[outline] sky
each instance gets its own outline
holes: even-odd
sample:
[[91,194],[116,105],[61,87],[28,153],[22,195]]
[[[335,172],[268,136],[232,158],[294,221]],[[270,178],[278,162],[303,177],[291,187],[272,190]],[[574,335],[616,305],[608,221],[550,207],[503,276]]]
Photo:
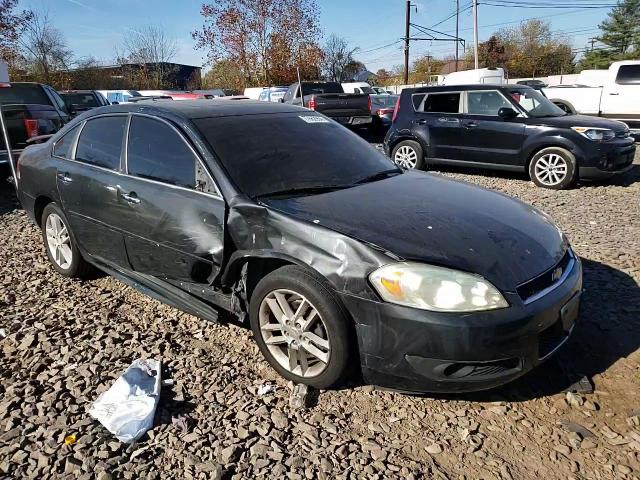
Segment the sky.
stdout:
[[[76,58],[90,56],[108,62],[114,59],[117,46],[127,34],[137,27],[150,24],[161,26],[177,42],[178,53],[175,59],[177,63],[204,66],[205,52],[195,50],[190,32],[203,26],[200,12],[201,0],[24,0],[20,4],[35,11],[48,10],[52,23],[64,33]],[[390,68],[403,62],[402,43],[399,39],[404,36],[406,0],[316,0],[320,10],[320,26],[325,37],[334,33],[346,39],[355,47],[359,48],[356,58],[364,62],[368,69],[374,72],[380,68]],[[503,7],[479,3],[478,9],[479,41],[485,40],[497,29],[516,25],[526,19],[536,17],[550,22],[553,31],[568,38],[576,49],[584,48],[590,38],[598,34],[598,25],[605,17],[610,8],[585,8],[589,6],[611,4],[615,0],[484,0],[489,3],[503,3]],[[455,12],[455,0],[412,0],[412,23],[453,35],[455,31],[455,16],[435,26]],[[455,52],[455,47],[453,42],[412,41],[409,56],[413,60],[425,54],[441,57]],[[460,35],[470,47],[473,38],[471,9],[464,10],[472,0],[460,0]],[[536,3],[540,5],[561,4],[567,9],[532,8]],[[415,28],[411,35],[423,37]],[[577,3],[584,7],[573,8]]]

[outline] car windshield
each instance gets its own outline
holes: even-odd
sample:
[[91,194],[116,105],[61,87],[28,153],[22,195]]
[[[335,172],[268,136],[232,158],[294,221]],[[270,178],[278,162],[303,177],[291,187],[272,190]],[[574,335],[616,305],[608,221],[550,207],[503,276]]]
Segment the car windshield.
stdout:
[[515,89],[508,91],[511,97],[520,107],[526,111],[529,116],[536,117],[550,117],[565,116],[566,114],[563,110],[556,106],[541,93],[539,91],[532,89]]
[[86,107],[88,108],[92,107],[96,107],[100,106],[100,105],[96,97],[91,93],[63,93],[61,94],[68,105],[74,105],[81,108]]
[[372,96],[372,102],[377,105],[384,107],[395,107],[396,101],[397,103],[398,96],[394,95],[382,95],[378,96]]
[[299,111],[294,113],[263,114],[195,119],[194,123],[206,139],[233,181],[242,192],[253,198],[282,192],[332,188],[345,188],[387,172],[401,173],[388,158],[354,133],[321,115]]

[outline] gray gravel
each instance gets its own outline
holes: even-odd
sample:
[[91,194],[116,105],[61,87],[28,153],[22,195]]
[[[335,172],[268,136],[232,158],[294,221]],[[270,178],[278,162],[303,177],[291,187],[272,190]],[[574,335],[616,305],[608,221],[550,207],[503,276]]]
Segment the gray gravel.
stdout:
[[[293,387],[277,376],[261,358],[249,332],[241,327],[209,324],[150,299],[106,276],[82,283],[59,277],[47,264],[39,232],[17,206],[10,186],[0,187],[0,478],[215,478],[320,478],[581,479],[640,478],[640,286],[640,166],[613,181],[558,192],[538,189],[522,177],[483,172],[447,171],[443,174],[501,191],[537,206],[554,217],[585,261],[585,294],[580,321],[573,338],[558,356],[516,383],[491,392],[462,396],[429,397],[411,396],[358,385],[338,391],[310,392],[291,398]],[[174,378],[174,386],[164,388],[154,428],[135,445],[124,446],[85,412],[92,401],[114,381],[134,358],[152,356],[164,361],[163,378]],[[269,393],[258,396],[257,389],[268,382],[275,388]],[[65,445],[65,436],[76,434],[76,443]]]

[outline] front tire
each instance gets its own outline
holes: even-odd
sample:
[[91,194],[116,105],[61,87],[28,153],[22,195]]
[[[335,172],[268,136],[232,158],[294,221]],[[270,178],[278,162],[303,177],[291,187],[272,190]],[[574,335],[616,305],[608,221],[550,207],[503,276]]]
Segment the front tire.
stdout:
[[83,278],[89,276],[93,270],[92,266],[83,259],[78,249],[68,223],[66,217],[60,208],[54,203],[50,203],[44,208],[41,219],[41,227],[43,239],[47,256],[53,267],[58,273],[64,276],[74,278]]
[[317,274],[298,266],[285,266],[266,275],[257,285],[250,299],[250,322],[254,336],[263,355],[273,368],[286,379],[324,389],[336,386],[346,375],[352,350],[349,320],[346,310],[329,284]]
[[575,182],[577,174],[577,162],[575,156],[569,151],[560,147],[549,147],[541,150],[534,155],[529,164],[529,174],[532,181],[539,187],[558,190],[569,188]]
[[423,150],[421,146],[418,142],[411,140],[405,140],[398,143],[392,150],[391,158],[395,164],[404,169],[410,170],[413,169],[422,169],[424,165]]

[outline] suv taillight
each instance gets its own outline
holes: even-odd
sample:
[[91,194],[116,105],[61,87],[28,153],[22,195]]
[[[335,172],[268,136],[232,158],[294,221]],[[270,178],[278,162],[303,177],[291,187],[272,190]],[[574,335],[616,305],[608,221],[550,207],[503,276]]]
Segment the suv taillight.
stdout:
[[396,103],[393,114],[392,118],[392,122],[393,124],[396,120],[399,110],[400,103],[400,99],[401,97],[399,96]]
[[317,102],[315,96],[312,96],[308,102],[308,104],[307,105],[310,110],[315,110],[317,106]]
[[26,130],[27,136],[27,138],[31,138],[35,137],[39,135],[39,129],[38,120],[34,119],[24,119],[24,125]]

